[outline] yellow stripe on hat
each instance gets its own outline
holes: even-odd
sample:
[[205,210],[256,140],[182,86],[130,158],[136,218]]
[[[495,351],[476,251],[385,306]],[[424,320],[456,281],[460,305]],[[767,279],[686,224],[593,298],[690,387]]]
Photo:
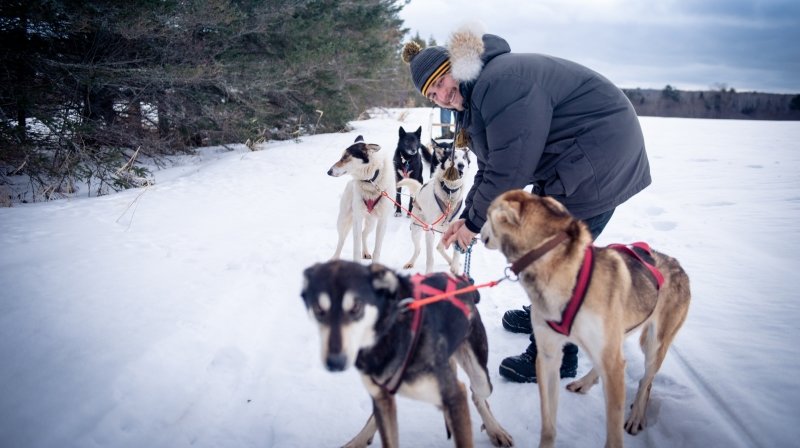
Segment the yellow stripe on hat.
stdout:
[[421,92],[423,96],[427,96],[427,91],[432,83],[449,70],[451,66],[449,58],[438,68],[430,75],[428,79],[422,87]]

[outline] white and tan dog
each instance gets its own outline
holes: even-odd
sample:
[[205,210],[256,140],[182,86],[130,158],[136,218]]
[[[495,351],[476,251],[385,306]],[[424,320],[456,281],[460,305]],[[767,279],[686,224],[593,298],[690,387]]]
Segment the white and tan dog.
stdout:
[[[464,193],[464,172],[469,164],[468,150],[460,148],[453,150],[449,148],[437,146],[435,150],[435,159],[437,164],[430,180],[423,185],[413,179],[404,179],[397,183],[398,187],[407,187],[411,192],[413,199],[412,214],[430,226],[427,230],[420,223],[415,220],[411,222],[411,236],[414,247],[414,251],[410,260],[403,267],[408,269],[413,267],[421,251],[420,242],[422,233],[426,231],[426,273],[433,272],[434,257],[433,253],[434,231],[443,232],[458,214],[463,202]],[[446,252],[441,238],[436,249],[448,263],[451,272],[457,276],[460,272],[460,257],[454,246],[452,257]]]
[[[531,301],[531,319],[538,352],[536,367],[541,403],[542,425],[540,447],[552,447],[555,441],[559,377],[563,344],[568,341],[581,345],[593,364],[593,368],[586,376],[567,385],[569,391],[585,393],[602,377],[607,417],[607,447],[623,447],[623,429],[635,435],[645,427],[645,413],[653,380],[677,332],[686,318],[690,301],[689,278],[676,259],[655,251],[592,246],[592,237],[585,224],[571,216],[563,206],[552,198],[536,196],[521,190],[514,190],[497,197],[488,209],[486,222],[480,235],[487,248],[501,250],[512,266]],[[625,336],[641,328],[640,344],[645,356],[645,369],[629,418],[623,423],[625,399],[625,362],[622,347]],[[588,281],[578,281],[578,274],[593,260],[594,267]],[[586,289],[582,304],[573,309],[576,285]]]
[[[340,202],[340,208],[337,222],[338,236],[338,244],[332,259],[339,259],[348,233],[353,229],[353,259],[357,261],[363,259],[370,259],[374,262],[379,261],[388,219],[392,213],[393,203],[388,199],[395,195],[396,188],[391,158],[379,153],[380,145],[365,143],[362,136],[358,136],[353,144],[344,151],[341,157],[326,173],[331,176],[337,177],[347,174],[353,178],[346,186]],[[367,248],[368,237],[377,226],[374,249],[371,255]]]

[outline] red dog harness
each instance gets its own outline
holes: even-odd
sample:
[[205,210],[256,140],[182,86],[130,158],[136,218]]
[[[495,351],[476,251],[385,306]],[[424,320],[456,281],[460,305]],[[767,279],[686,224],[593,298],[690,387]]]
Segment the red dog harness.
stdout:
[[[411,342],[400,367],[384,384],[375,383],[381,387],[390,394],[395,394],[399,388],[405,372],[418,344],[423,312],[423,307],[408,307],[413,310],[413,314],[410,328],[411,332]],[[413,286],[413,301],[416,302],[429,297],[456,291],[457,287],[457,279],[451,276],[447,276],[447,281],[444,290],[438,288],[430,284],[424,282],[432,277],[428,275],[416,274],[410,278]],[[470,309],[466,304],[452,295],[442,299],[447,301],[464,313],[466,318],[470,319]]]
[[[555,331],[564,335],[569,336],[573,322],[584,301],[587,290],[590,283],[594,265],[594,246],[590,245],[586,250],[582,266],[578,274],[578,278],[573,293],[562,314],[562,318],[560,322],[550,321],[546,321],[549,326]],[[665,280],[658,268],[644,259],[632,248],[637,248],[647,252],[652,258],[652,250],[648,244],[643,242],[637,242],[629,245],[617,244],[612,244],[607,247],[632,256],[645,266],[651,273],[657,292]]]
[[[577,275],[577,280],[572,295],[563,312],[560,322],[550,321],[545,322],[555,331],[568,337],[575,318],[583,303],[590,284],[594,265],[594,252],[596,248],[590,244],[586,249],[581,267]],[[568,238],[565,232],[561,232],[540,246],[528,252],[511,265],[512,272],[517,275],[528,266],[546,254]],[[643,242],[638,242],[628,245],[612,244],[607,247],[632,256],[648,268],[652,276],[657,292],[664,281],[664,277],[656,267],[642,258],[633,248],[643,250],[652,257],[652,250],[648,244]]]

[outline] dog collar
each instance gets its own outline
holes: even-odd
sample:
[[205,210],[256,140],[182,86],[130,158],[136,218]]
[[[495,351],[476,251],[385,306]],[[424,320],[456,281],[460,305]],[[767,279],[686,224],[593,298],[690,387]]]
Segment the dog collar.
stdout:
[[377,178],[380,172],[380,169],[378,169],[374,174],[371,179],[369,179],[361,180],[364,182],[374,182]]
[[441,188],[449,195],[451,195],[459,190],[462,187],[454,188],[456,189],[451,189],[447,187],[444,181],[441,181],[440,184]]
[[518,275],[527,267],[553,249],[568,238],[568,235],[562,231],[546,242],[530,251],[521,257],[511,265],[510,270],[516,275]]

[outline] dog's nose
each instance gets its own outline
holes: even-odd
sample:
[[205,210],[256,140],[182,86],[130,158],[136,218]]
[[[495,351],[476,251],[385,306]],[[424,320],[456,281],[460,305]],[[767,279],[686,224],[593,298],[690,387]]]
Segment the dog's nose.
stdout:
[[465,167],[465,166],[463,163],[459,163],[457,166],[457,167],[459,171],[463,171]]
[[345,370],[347,360],[347,356],[342,353],[338,353],[334,354],[329,354],[326,358],[326,366],[328,370],[333,372]]
[[327,173],[329,176],[333,176],[333,170],[332,168],[328,170]]

